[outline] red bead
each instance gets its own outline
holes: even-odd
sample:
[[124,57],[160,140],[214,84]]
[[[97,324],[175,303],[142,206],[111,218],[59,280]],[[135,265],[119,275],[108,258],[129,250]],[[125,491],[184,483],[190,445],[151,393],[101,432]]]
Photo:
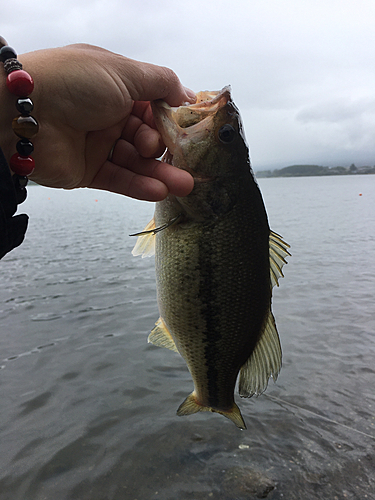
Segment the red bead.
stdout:
[[22,70],[15,70],[8,74],[6,83],[9,91],[13,94],[19,97],[26,97],[31,94],[34,88],[34,82],[32,77],[26,71]]
[[25,157],[15,153],[10,159],[10,167],[13,172],[21,176],[26,176],[30,175],[33,171],[35,167],[35,163],[33,158],[29,156]]

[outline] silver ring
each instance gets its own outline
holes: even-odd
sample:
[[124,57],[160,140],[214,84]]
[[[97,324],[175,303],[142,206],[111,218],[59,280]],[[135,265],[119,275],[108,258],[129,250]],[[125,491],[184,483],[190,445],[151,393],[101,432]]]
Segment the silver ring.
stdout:
[[110,161],[112,160],[114,148],[115,148],[116,142],[112,147],[108,155],[108,156],[107,160]]

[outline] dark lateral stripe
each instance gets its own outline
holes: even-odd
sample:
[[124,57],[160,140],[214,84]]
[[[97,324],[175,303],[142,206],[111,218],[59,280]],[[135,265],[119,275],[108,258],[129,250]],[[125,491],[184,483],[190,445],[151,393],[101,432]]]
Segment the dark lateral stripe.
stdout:
[[214,276],[214,266],[212,265],[214,250],[211,243],[210,238],[205,238],[205,242],[201,242],[199,250],[202,256],[200,259],[200,279],[199,296],[201,304],[204,304],[202,311],[206,324],[206,329],[204,337],[205,346],[204,353],[205,363],[207,371],[207,386],[209,397],[209,406],[216,408],[220,407],[220,389],[218,383],[218,370],[215,366],[217,362],[217,342],[221,340],[222,335],[220,332],[220,310],[217,304],[216,293],[216,286]]

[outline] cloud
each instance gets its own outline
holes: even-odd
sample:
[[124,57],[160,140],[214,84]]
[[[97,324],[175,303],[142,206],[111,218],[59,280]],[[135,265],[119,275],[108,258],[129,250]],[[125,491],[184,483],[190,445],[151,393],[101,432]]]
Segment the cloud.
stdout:
[[[318,103],[308,107],[304,108],[297,113],[296,120],[304,125],[310,134],[314,134],[320,141],[316,141],[317,145],[324,148],[341,149],[341,151],[352,152],[366,151],[374,153],[375,121],[375,97],[369,97],[360,99],[334,99],[330,101]],[[324,130],[324,134],[318,132]]]
[[[375,17],[375,2],[371,0],[306,0],[299,2],[292,0],[239,0],[229,3],[225,0],[190,0],[186,2],[167,0],[136,2],[132,0],[66,0],[59,2],[40,0],[30,9],[25,0],[13,0],[2,5],[2,33],[19,52],[80,42],[99,45],[132,58],[167,66],[175,70],[184,84],[196,90],[215,89],[231,84],[235,101],[241,111],[254,160],[259,166],[277,162],[282,166],[295,161],[313,161],[347,149],[353,152],[366,148],[368,155],[375,157],[375,141],[368,139],[374,131],[375,67],[375,45],[373,41],[373,21]],[[27,16],[15,16],[14,12],[28,12]]]
[[366,120],[366,119],[370,121],[375,119],[375,97],[370,97],[355,100],[345,99],[335,99],[330,101],[317,103],[311,106],[306,107],[300,110],[295,118],[303,123],[317,122],[336,123],[350,120],[351,121]]

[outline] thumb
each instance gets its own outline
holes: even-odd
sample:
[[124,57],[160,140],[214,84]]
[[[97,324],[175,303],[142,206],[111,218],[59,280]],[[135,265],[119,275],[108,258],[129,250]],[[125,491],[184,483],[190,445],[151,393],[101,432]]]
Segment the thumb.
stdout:
[[121,78],[123,78],[128,89],[131,97],[135,101],[151,101],[159,99],[163,99],[171,106],[178,106],[185,102],[193,103],[196,102],[196,96],[193,91],[183,86],[175,72],[168,68],[129,59],[121,56],[121,64],[117,65],[116,70]]

